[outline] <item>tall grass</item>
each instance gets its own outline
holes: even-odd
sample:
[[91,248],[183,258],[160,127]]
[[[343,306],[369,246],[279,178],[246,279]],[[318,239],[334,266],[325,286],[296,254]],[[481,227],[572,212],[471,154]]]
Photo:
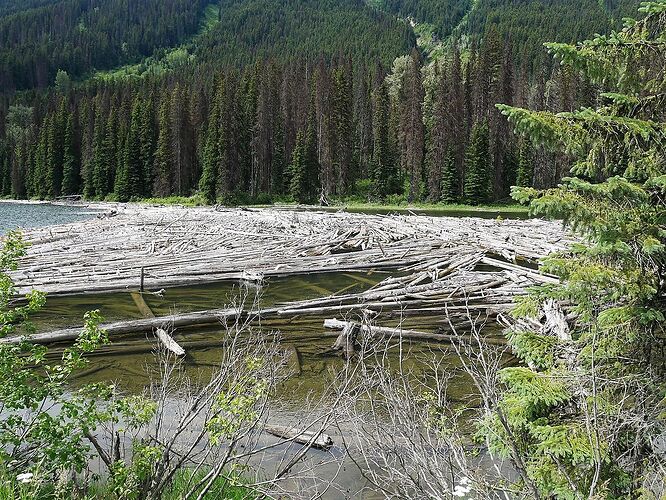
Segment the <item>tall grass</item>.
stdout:
[[[26,484],[22,483],[4,469],[0,469],[0,500],[104,500],[118,498],[114,495],[111,485],[100,480],[87,486],[77,486],[65,483],[57,486],[52,480],[46,481],[35,476],[32,482]],[[231,482],[224,478],[218,478],[204,498],[208,500],[254,500],[260,498],[259,494],[250,488],[242,485],[242,479]],[[172,483],[162,496],[162,500],[182,500],[196,482],[202,479],[208,471],[203,470],[194,474],[190,469],[184,469],[177,472]],[[141,500],[131,496],[122,500]]]

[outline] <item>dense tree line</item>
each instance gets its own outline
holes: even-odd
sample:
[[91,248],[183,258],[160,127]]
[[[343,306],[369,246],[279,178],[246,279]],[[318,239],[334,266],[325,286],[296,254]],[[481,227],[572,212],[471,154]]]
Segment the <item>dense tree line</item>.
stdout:
[[60,1],[58,0],[0,0],[0,16],[11,14],[23,10],[25,10],[43,6]]
[[293,60],[289,62],[266,60],[241,69],[192,63],[186,71],[141,79],[94,82],[73,87],[62,85],[45,93],[24,94],[0,106],[0,122],[5,125],[0,143],[0,195],[45,198],[81,193],[90,198],[127,200],[138,197],[203,194],[208,201],[283,196],[309,202],[355,194],[379,200],[403,196],[410,201],[483,203],[506,198],[511,184],[549,186],[561,178],[563,158],[516,140],[493,104],[499,102],[557,111],[588,104],[595,99],[595,91],[574,73],[557,68],[547,77],[528,78],[527,72],[516,68],[510,45],[497,31],[490,29],[479,48],[461,54],[456,48],[437,64],[425,66],[418,50],[395,60],[391,69],[346,57]]
[[229,65],[243,66],[268,57],[284,60],[300,57],[332,56],[339,53],[352,54],[355,60],[381,60],[386,64],[415,45],[415,37],[407,23],[369,6],[362,0],[292,0],[288,2],[273,0],[71,0],[33,1],[22,6],[8,0],[0,5],[0,89],[5,92],[17,89],[41,88],[52,85],[59,69],[65,71],[73,78],[82,77],[94,70],[110,69],[157,54],[163,48],[177,46],[199,30],[206,5],[219,4],[221,13],[217,25],[199,38],[193,51],[200,60]]
[[525,64],[530,72],[541,70],[547,60],[540,45],[546,40],[575,41],[596,32],[605,32],[627,12],[632,12],[638,0],[585,0],[581,3],[570,0],[485,0],[478,2],[467,0],[300,0],[82,0],[2,0],[0,4],[0,87],[4,92],[20,89],[42,88],[52,85],[58,70],[66,71],[74,80],[95,70],[110,69],[160,54],[165,48],[177,46],[199,31],[206,5],[219,4],[219,22],[197,38],[190,51],[199,61],[241,67],[269,58],[284,62],[296,59],[352,55],[354,63],[372,64],[379,59],[386,66],[398,55],[407,53],[416,45],[415,36],[405,17],[431,24],[439,39],[451,35],[467,48],[479,42],[491,25],[504,37],[511,36],[511,49],[518,65]]

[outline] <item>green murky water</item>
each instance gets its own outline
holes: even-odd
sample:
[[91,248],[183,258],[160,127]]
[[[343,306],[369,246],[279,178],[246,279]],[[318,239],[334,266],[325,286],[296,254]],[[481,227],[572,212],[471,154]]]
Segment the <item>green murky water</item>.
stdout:
[[[245,304],[248,309],[256,296],[260,307],[265,308],[300,300],[324,297],[331,294],[362,292],[387,277],[386,273],[371,272],[367,273],[342,273],[271,279],[260,290],[235,283],[226,282],[210,285],[169,289],[161,296],[144,293],[146,302],[156,316],[207,309],[226,308],[247,294]],[[336,333],[323,328],[323,320],[334,315],[288,318],[274,318],[262,320],[261,329],[266,332],[279,332],[280,344],[295,348],[299,359],[299,373],[287,382],[291,386],[304,386],[299,391],[285,390],[284,395],[304,394],[311,391],[319,392],[326,383],[325,374],[330,370],[342,367],[343,362],[338,356],[323,354],[334,342]],[[113,337],[111,344],[102,348],[92,356],[89,368],[80,379],[86,381],[115,381],[121,387],[131,392],[140,391],[149,383],[148,368],[154,361],[154,340],[145,336]],[[130,294],[124,293],[49,298],[45,308],[32,318],[37,331],[47,331],[79,325],[85,312],[97,308],[108,322],[142,317]],[[172,336],[187,352],[186,365],[193,370],[211,370],[219,365],[222,330],[221,326],[178,328]],[[419,355],[435,351],[442,356],[449,357],[452,366],[457,365],[457,355],[447,344],[416,342],[410,344],[409,368],[418,374],[420,368]],[[397,327],[399,321],[404,328],[431,332],[443,325],[443,318],[435,316],[430,318],[388,318],[384,324]],[[57,355],[61,346],[55,345],[52,350],[53,355]]]
[[[266,332],[279,331],[281,348],[295,352],[295,358],[291,359],[289,369],[293,374],[281,384],[275,397],[280,408],[272,413],[271,422],[296,426],[302,418],[306,400],[317,400],[324,395],[336,373],[343,369],[345,361],[340,357],[326,352],[332,345],[338,332],[326,331],[322,321],[330,315],[262,320],[261,329]],[[155,340],[144,336],[114,337],[112,343],[92,355],[88,368],[77,377],[76,383],[111,382],[128,393],[141,393],[155,379],[156,371],[154,352]],[[323,297],[335,293],[362,292],[388,276],[385,272],[325,274],[269,280],[260,290],[260,307],[268,307],[299,300]],[[107,321],[142,317],[129,292],[112,294],[53,298],[48,300],[46,308],[33,318],[37,330],[44,331],[80,324],[83,314],[90,309],[99,309]],[[434,355],[441,359],[450,379],[447,388],[447,399],[462,408],[478,406],[478,400],[453,348],[446,343],[406,342],[403,346],[403,369],[416,379],[424,380],[431,369],[423,360]],[[145,300],[156,315],[225,307],[246,292],[251,298],[257,290],[252,287],[244,288],[238,283],[219,283],[214,285],[169,289],[161,296],[144,294]],[[320,478],[335,478],[335,484],[321,498],[378,498],[364,489],[367,484],[357,468],[341,447],[342,435],[353,430],[343,425],[327,429],[336,444],[330,452],[310,450],[307,458],[324,464],[317,470]],[[204,381],[220,366],[222,326],[179,328],[172,336],[186,350],[185,367],[193,379]],[[434,332],[441,325],[442,317],[422,318],[403,318],[402,327]],[[270,467],[279,461],[284,450],[280,448],[262,458],[262,467]],[[388,353],[389,361],[397,363],[399,351],[395,343]],[[400,318],[390,318],[384,324],[397,327]],[[54,345],[50,351],[56,357],[63,346]],[[342,469],[331,460],[332,456],[342,461]],[[299,451],[296,445],[291,453]]]

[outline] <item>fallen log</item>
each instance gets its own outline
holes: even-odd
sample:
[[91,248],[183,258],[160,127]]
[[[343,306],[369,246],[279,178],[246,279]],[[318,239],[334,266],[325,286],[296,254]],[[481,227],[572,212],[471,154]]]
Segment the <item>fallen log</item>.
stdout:
[[[185,356],[185,350],[162,328],[157,328],[154,333],[156,337],[163,345],[167,350],[178,356]],[[147,318],[156,318],[153,312],[145,301],[141,292],[132,292],[131,295],[137,307],[143,316]]]
[[292,427],[269,424],[265,426],[265,431],[275,436],[304,445],[319,449],[326,450],[330,449],[334,444],[333,440],[329,435],[322,432],[315,432],[307,430],[302,430]]
[[342,327],[342,331],[331,348],[335,352],[341,352],[346,359],[351,359],[356,351],[358,334],[360,330],[359,324],[349,322]]
[[185,351],[166,331],[161,328],[155,330],[156,337],[161,341],[165,348],[177,356],[185,356]]
[[[444,342],[467,342],[471,340],[468,336],[423,332],[398,328],[393,328],[370,325],[362,325],[358,323],[343,321],[334,318],[324,320],[324,327],[337,330],[350,328],[350,325],[354,325],[364,333],[371,336],[388,337],[392,337],[409,340],[418,340]],[[490,345],[496,345],[503,346],[507,345],[506,340],[493,338],[484,338],[483,342]]]
[[[151,332],[155,329],[167,327],[175,328],[179,327],[200,326],[218,324],[224,320],[242,317],[245,313],[241,312],[237,309],[224,309],[222,310],[209,310],[183,314],[123,321],[100,325],[101,329],[105,330],[110,338],[119,335]],[[11,344],[18,344],[25,340],[37,344],[46,344],[64,341],[74,341],[79,337],[82,327],[76,327],[44,333],[39,333],[21,337],[8,337],[0,339],[0,343]]]

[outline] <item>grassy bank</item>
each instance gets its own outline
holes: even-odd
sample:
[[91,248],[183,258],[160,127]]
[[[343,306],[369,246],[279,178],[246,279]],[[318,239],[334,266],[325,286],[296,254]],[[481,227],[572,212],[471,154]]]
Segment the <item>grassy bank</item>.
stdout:
[[[305,206],[290,202],[263,203],[256,200],[246,200],[242,203],[236,203],[234,199],[229,203],[222,203],[232,206],[246,206],[259,208],[282,207],[290,207],[303,209],[310,208],[324,210],[344,210],[359,213],[388,213],[392,212],[405,213],[411,212],[432,215],[447,215],[460,216],[465,215],[476,216],[503,216],[528,217],[528,207],[517,204],[493,204],[476,206],[461,204],[439,204],[417,203],[410,204],[404,203],[397,204],[385,203],[361,202],[357,200],[339,199],[334,199],[329,206]],[[207,204],[202,197],[196,195],[191,197],[174,196],[163,198],[152,198],[141,200],[142,203],[165,205],[179,205],[192,207],[203,206]]]

